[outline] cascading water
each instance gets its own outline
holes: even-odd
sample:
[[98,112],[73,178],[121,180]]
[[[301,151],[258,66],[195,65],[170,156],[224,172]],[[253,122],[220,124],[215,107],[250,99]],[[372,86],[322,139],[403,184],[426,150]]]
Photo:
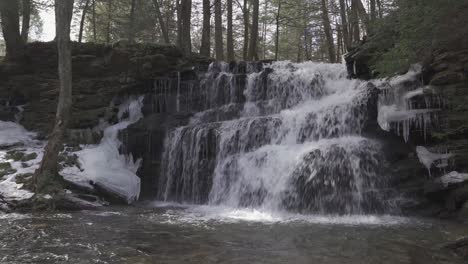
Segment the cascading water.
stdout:
[[200,87],[206,94],[205,110],[194,115],[189,125],[175,129],[166,138],[158,196],[160,200],[177,202],[255,208],[264,210],[346,214],[377,213],[390,210],[390,203],[385,197],[386,178],[381,171],[385,162],[378,142],[362,136],[368,120],[367,105],[374,87],[365,82],[347,79],[344,65],[330,64],[277,62],[270,64],[246,64],[230,65],[222,63],[213,63]]

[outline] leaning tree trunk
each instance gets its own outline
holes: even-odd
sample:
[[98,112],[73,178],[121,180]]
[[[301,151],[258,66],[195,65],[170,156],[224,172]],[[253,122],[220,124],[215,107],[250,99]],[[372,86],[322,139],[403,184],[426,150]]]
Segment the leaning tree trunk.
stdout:
[[154,3],[155,10],[160,28],[164,41],[167,44],[171,43],[170,42],[167,26],[161,13],[160,6],[158,0],[153,0],[153,5]]
[[21,37],[19,29],[19,9],[18,0],[0,0],[0,10],[1,24],[5,43],[6,49],[6,60],[12,61],[21,59],[23,57],[24,47],[24,43]]
[[222,15],[221,0],[215,0],[215,54],[216,60],[221,61],[225,60],[224,59],[224,53],[223,40],[222,19]]
[[28,42],[30,26],[31,12],[31,0],[23,0],[22,3],[22,23],[21,36],[23,43],[27,43]]
[[233,38],[233,18],[232,20],[233,12],[233,5],[232,0],[227,0],[227,60],[230,61],[234,61],[235,59],[234,47]]
[[56,0],[56,33],[58,52],[58,69],[60,85],[60,89],[54,129],[50,135],[40,167],[36,171],[34,176],[36,191],[38,193],[49,193],[60,190],[61,186],[60,181],[60,177],[58,173],[58,160],[59,154],[63,146],[63,142],[67,126],[71,117],[72,99],[72,73],[71,54],[70,31],[70,27],[73,10],[73,0]]
[[325,0],[321,0],[322,15],[322,19],[323,23],[325,36],[327,41],[327,45],[329,58],[330,63],[334,63],[336,57],[334,43],[333,35],[332,31],[328,12],[327,1]]
[[258,52],[257,45],[259,33],[258,27],[259,23],[259,0],[253,0],[253,9],[252,20],[251,35],[250,39],[249,48],[248,60],[258,60]]
[[82,14],[80,22],[79,34],[78,41],[80,43],[82,43],[83,34],[84,28],[84,24],[86,19],[86,15],[89,7],[90,0],[86,0],[85,4],[83,8]]
[[211,49],[211,22],[210,24],[211,16],[211,5],[210,0],[203,0],[203,20],[202,37],[200,51],[200,55],[207,57],[210,57]]

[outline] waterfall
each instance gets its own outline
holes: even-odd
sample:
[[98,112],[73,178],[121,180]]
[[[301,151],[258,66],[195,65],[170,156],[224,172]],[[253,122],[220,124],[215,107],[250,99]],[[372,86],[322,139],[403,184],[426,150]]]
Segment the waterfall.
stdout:
[[270,64],[250,63],[229,64],[213,62],[199,88],[204,92],[205,100],[204,111],[195,114],[188,125],[174,129],[166,138],[157,199],[186,203],[220,205],[232,207],[260,208],[265,210],[349,214],[386,212],[392,207],[385,195],[387,180],[382,171],[385,161],[381,152],[379,142],[363,136],[368,117],[367,106],[373,86],[363,81],[347,79],[345,66],[336,64],[276,62]]

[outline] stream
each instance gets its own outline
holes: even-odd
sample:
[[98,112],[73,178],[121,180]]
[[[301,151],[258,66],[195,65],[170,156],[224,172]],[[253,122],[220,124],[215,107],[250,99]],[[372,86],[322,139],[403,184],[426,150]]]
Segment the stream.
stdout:
[[79,212],[29,215],[0,215],[0,264],[25,263],[230,263],[321,263],[325,264],[346,263],[387,263],[398,264],[462,263],[453,253],[439,249],[443,243],[468,234],[468,227],[448,222],[387,216],[331,216],[280,214],[272,214],[254,209],[231,209],[223,207],[153,203],[127,207],[110,207],[103,211],[83,211]]

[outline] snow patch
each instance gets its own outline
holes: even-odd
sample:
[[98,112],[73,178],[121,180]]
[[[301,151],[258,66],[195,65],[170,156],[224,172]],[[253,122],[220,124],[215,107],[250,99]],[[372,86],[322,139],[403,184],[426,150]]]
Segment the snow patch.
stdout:
[[27,131],[24,127],[19,124],[13,122],[5,121],[0,121],[0,146],[4,147],[11,146],[19,144],[24,144],[31,143],[36,135],[35,133]]

